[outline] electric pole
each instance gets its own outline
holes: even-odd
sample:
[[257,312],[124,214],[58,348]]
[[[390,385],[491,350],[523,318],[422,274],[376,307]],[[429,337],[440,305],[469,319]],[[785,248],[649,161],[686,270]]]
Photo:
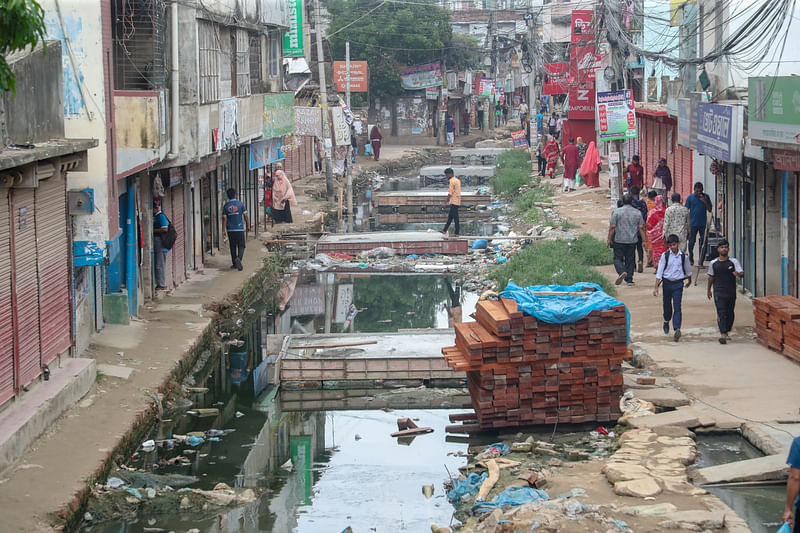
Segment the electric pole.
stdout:
[[528,26],[528,57],[532,60],[528,67],[532,69],[528,74],[528,100],[527,104],[529,109],[528,120],[534,115],[534,103],[536,99],[535,81],[536,77],[537,69],[535,68],[537,55],[535,45],[534,47],[536,32],[536,16],[529,10],[528,14],[530,18],[527,20]]
[[314,0],[314,6],[316,17],[316,33],[318,61],[318,67],[320,88],[321,106],[323,115],[322,120],[322,126],[323,130],[322,135],[325,154],[326,196],[328,201],[334,201],[334,187],[330,149],[331,149],[329,115],[324,59],[324,54],[322,42],[322,27],[319,0]]
[[[348,215],[346,227],[347,232],[353,232],[353,199],[352,176],[352,162],[354,158],[352,156],[350,162],[347,166],[347,188],[346,192],[347,200],[347,211]],[[349,109],[350,107],[351,77],[350,49],[350,45],[349,41],[346,41],[346,103]],[[351,128],[350,134],[355,135],[354,129]]]

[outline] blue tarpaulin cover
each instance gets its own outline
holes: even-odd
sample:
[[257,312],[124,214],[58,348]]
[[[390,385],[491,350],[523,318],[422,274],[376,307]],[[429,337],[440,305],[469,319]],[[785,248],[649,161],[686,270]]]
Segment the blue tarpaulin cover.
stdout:
[[[614,307],[625,304],[605,293],[599,285],[592,283],[579,283],[568,286],[556,285],[541,285],[521,287],[510,281],[500,297],[514,299],[517,303],[519,310],[526,314],[548,323],[562,324],[577,322],[595,310],[608,310]],[[570,295],[546,295],[534,294],[538,292],[584,292],[587,288],[595,289],[582,296]],[[629,338],[630,320],[629,313],[626,307],[626,329]]]

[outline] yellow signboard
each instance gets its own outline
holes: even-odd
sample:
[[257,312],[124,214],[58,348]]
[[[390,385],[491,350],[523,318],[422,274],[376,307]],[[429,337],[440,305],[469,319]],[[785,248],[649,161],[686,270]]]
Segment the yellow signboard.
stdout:
[[689,4],[694,4],[696,0],[670,0],[670,26],[680,26],[682,21],[682,6]]

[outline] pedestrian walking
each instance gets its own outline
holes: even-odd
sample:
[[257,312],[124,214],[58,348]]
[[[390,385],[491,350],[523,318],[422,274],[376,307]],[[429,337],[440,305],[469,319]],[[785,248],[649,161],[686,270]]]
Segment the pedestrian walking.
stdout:
[[[648,211],[646,202],[640,199],[640,189],[637,185],[630,188],[630,193],[632,197],[632,206],[640,211],[645,222],[645,228],[647,219]],[[646,236],[639,235],[636,248],[637,253],[639,258],[637,268],[638,273],[642,273],[644,265],[644,253],[647,239]]]
[[643,175],[643,168],[640,163],[640,159],[638,155],[633,155],[631,164],[627,166],[626,171],[627,184],[629,188],[637,187],[640,191],[644,188]]
[[574,138],[570,138],[569,143],[563,150],[561,156],[564,167],[564,171],[563,184],[564,192],[575,191],[575,177],[580,166],[580,156],[578,148],[574,143],[575,142]]
[[496,128],[500,126],[501,122],[502,110],[502,105],[498,102],[495,106],[495,126]]
[[667,202],[669,192],[672,187],[672,181],[671,172],[667,164],[667,160],[663,157],[659,159],[658,163],[653,172],[653,181],[651,188],[655,190],[664,197],[665,202]]
[[547,160],[546,175],[549,179],[553,179],[554,177],[559,157],[560,150],[556,138],[550,135],[542,151],[543,157]]
[[698,260],[698,265],[702,268],[705,257],[705,233],[707,221],[707,212],[712,212],[710,197],[703,192],[703,183],[697,182],[694,186],[694,192],[686,198],[685,207],[689,209],[690,217],[690,231],[688,239],[688,250],[690,261],[694,265],[694,257],[693,253],[696,240],[699,233]]
[[657,267],[661,255],[666,251],[667,247],[663,237],[663,227],[664,217],[666,210],[663,197],[652,190],[648,192],[648,217],[646,223],[646,234],[650,247],[649,266]]
[[459,209],[461,201],[461,181],[455,176],[452,168],[447,168],[444,172],[449,181],[447,204],[449,208],[447,221],[441,233],[447,234],[451,222],[454,223],[454,236],[458,237],[460,233],[459,216]]
[[665,243],[668,236],[674,234],[680,239],[680,247],[683,252],[686,252],[688,235],[690,223],[689,210],[681,204],[681,197],[679,193],[673,193],[671,196],[672,204],[665,210],[664,221],[662,231],[662,237]]
[[356,156],[358,153],[358,143],[356,131],[354,125],[351,125],[351,145],[352,149],[351,160],[354,164],[356,161]]
[[741,278],[745,275],[738,260],[729,256],[729,242],[724,238],[718,243],[717,250],[719,255],[709,265],[707,295],[708,299],[712,299],[712,286],[715,307],[716,307],[718,327],[721,335],[718,340],[722,344],[727,344],[734,320],[734,312],[736,297],[736,278]]
[[276,163],[273,172],[272,197],[273,215],[273,220],[277,223],[293,223],[293,218],[290,207],[297,204],[296,198],[290,181],[283,171],[282,163]]
[[477,125],[478,129],[482,131],[484,128],[484,119],[485,113],[483,104],[479,104],[477,110]]
[[546,165],[546,159],[543,154],[544,148],[545,143],[542,135],[539,135],[537,141],[536,150],[538,169],[539,176],[544,176]]
[[447,115],[445,121],[447,144],[449,146],[453,146],[454,144],[456,125],[454,120],[451,115]]
[[559,116],[557,117],[556,128],[556,139],[561,140],[562,131],[563,127],[563,122],[562,118]]
[[379,128],[377,124],[372,127],[370,134],[370,142],[374,156],[374,160],[378,161],[380,156],[380,152],[382,140],[382,135]]
[[663,294],[662,298],[663,308],[663,330],[665,334],[669,333],[670,320],[671,318],[674,332],[673,338],[677,343],[681,336],[682,314],[682,297],[684,286],[688,288],[691,283],[691,266],[688,260],[688,255],[679,249],[679,239],[677,235],[672,234],[667,237],[667,244],[669,248],[660,258],[656,275],[656,280],[653,295],[658,296],[659,286],[663,284]]
[[465,110],[464,112],[463,121],[463,128],[464,134],[465,136],[469,135],[470,131],[470,123],[471,119],[470,115],[470,111]]
[[508,121],[508,113],[509,109],[508,105],[506,101],[504,101],[502,105],[502,121],[503,125],[506,125]]
[[788,523],[792,529],[793,533],[800,533],[800,436],[793,439],[787,459],[787,463],[790,467],[786,491],[786,503],[783,515],[783,522]]
[[607,240],[607,246],[614,250],[614,265],[618,276],[614,284],[619,285],[624,281],[629,285],[634,285],[633,279],[635,260],[635,251],[638,235],[644,236],[644,221],[640,212],[632,206],[632,199],[631,195],[624,195],[623,200],[623,206],[615,210],[611,216]]
[[543,135],[543,125],[544,115],[542,109],[539,109],[536,116],[536,121],[537,135]]
[[528,105],[523,101],[522,103],[521,101],[519,108],[518,107],[520,121],[522,126],[523,121],[527,118],[529,111]]
[[579,136],[576,140],[576,145],[578,148],[580,160],[581,164],[582,164],[585,158],[587,151],[588,147],[586,143],[584,142],[583,138]]
[[322,143],[320,139],[316,136],[314,144],[314,156],[315,154],[314,163],[315,171],[319,173],[322,169],[322,163],[324,156],[324,152]]
[[556,127],[558,120],[557,115],[554,111],[548,121],[548,131],[549,135],[554,136],[556,135]]
[[169,222],[166,216],[162,211],[160,201],[153,205],[153,233],[154,267],[156,286],[156,290],[167,290],[166,281],[166,256],[169,251],[163,244],[163,238],[168,233]]
[[223,207],[223,215],[222,219],[230,246],[230,251],[232,263],[232,268],[243,270],[242,260],[245,248],[246,235],[250,230],[250,223],[246,207],[241,201],[237,199],[237,191],[233,188],[228,188],[226,193],[229,200]]
[[580,168],[580,173],[586,186],[592,188],[599,187],[599,174],[601,167],[601,160],[596,146],[594,141],[590,141],[585,155]]

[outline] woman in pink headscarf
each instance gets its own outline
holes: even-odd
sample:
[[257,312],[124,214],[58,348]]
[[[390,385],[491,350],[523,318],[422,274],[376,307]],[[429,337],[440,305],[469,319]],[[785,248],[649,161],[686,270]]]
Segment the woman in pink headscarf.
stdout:
[[587,187],[599,187],[599,175],[601,160],[595,142],[591,141],[589,144],[584,158],[579,171]]
[[281,163],[276,163],[273,172],[272,197],[272,212],[273,220],[277,223],[285,222],[289,224],[293,222],[290,206],[297,204],[292,185],[283,171],[283,167]]
[[658,265],[661,254],[666,251],[667,246],[662,237],[662,233],[665,210],[664,199],[662,195],[657,195],[654,199],[655,207],[647,212],[646,231],[648,239],[652,245],[652,266]]

